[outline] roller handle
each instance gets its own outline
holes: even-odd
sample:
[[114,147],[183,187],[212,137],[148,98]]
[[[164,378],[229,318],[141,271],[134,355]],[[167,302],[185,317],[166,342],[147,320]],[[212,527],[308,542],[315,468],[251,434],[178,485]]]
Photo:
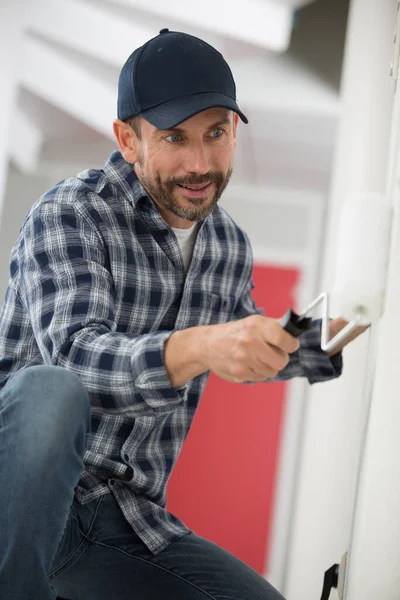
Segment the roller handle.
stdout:
[[300,336],[304,333],[312,328],[312,318],[305,317],[301,317],[297,314],[290,308],[285,314],[280,321],[280,325],[281,325],[283,329],[296,338]]

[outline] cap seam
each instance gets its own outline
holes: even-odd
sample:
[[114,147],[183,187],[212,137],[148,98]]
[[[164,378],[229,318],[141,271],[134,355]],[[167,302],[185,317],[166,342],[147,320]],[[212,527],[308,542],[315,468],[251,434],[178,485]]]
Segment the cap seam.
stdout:
[[139,102],[140,108],[142,105],[142,103],[140,95],[139,90],[135,90],[136,86],[133,84],[136,80],[138,63],[144,51],[147,46],[152,40],[148,40],[140,49],[138,53],[138,55],[133,67],[132,74],[131,85],[132,83],[132,95],[135,99],[135,95]]
[[152,109],[172,101],[175,100],[180,99],[187,98],[191,96],[198,96],[204,94],[217,93],[237,103],[236,99],[218,90],[206,90],[208,91],[200,92],[195,92],[182,96],[180,95],[175,97],[168,100],[163,101],[148,107],[140,112],[145,112]]

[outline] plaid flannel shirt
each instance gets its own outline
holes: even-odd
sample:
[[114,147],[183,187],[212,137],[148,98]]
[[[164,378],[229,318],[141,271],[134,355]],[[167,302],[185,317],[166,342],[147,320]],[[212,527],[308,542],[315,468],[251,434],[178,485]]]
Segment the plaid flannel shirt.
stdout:
[[[74,494],[83,505],[104,494],[113,493],[126,519],[151,551],[157,553],[189,531],[181,521],[166,510],[166,485],[191,424],[208,376],[206,372],[177,389],[171,386],[163,361],[164,343],[174,330],[238,319],[257,312],[251,294],[252,255],[247,237],[221,207],[200,223],[192,260],[186,276],[178,242],[172,230],[164,221],[120,152],[113,152],[102,170],[89,169],[56,185],[36,202],[27,215],[11,255],[9,284],[0,317],[0,387],[19,370],[37,364],[57,365],[75,372],[87,388],[91,400],[92,428],[84,460],[85,468]],[[278,379],[306,376],[310,383],[338,377],[342,368],[341,355],[330,359],[321,351],[319,326],[316,322],[314,329],[303,336],[300,347]]]

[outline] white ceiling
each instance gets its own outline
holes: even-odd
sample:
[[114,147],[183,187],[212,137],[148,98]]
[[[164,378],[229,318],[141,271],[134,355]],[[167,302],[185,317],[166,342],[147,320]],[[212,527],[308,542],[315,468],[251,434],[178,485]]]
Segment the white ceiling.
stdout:
[[241,128],[236,160],[235,180],[295,187],[326,188],[328,184],[335,129],[339,108],[338,78],[340,74],[348,0],[319,0],[314,3],[300,0],[243,0],[235,9],[229,0],[202,0],[200,11],[198,1],[163,0],[30,0],[36,4],[24,41],[25,58],[21,76],[16,110],[19,122],[24,125],[25,147],[10,145],[10,156],[19,169],[65,176],[71,174],[70,169],[101,165],[114,146],[111,125],[115,117],[116,89],[119,69],[131,52],[163,27],[183,30],[204,38],[221,50],[230,63],[236,80],[239,103],[251,122]]

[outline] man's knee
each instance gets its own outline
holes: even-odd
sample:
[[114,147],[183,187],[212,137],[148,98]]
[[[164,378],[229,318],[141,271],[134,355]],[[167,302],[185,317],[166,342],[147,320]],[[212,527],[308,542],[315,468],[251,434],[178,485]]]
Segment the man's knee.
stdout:
[[44,365],[39,365],[23,369],[9,380],[4,388],[3,402],[7,405],[7,401],[14,405],[13,410],[27,418],[29,414],[30,423],[43,419],[49,421],[53,418],[62,419],[64,423],[68,422],[72,424],[76,421],[85,421],[88,429],[90,425],[90,403],[87,391],[78,377],[70,371],[61,367]]

